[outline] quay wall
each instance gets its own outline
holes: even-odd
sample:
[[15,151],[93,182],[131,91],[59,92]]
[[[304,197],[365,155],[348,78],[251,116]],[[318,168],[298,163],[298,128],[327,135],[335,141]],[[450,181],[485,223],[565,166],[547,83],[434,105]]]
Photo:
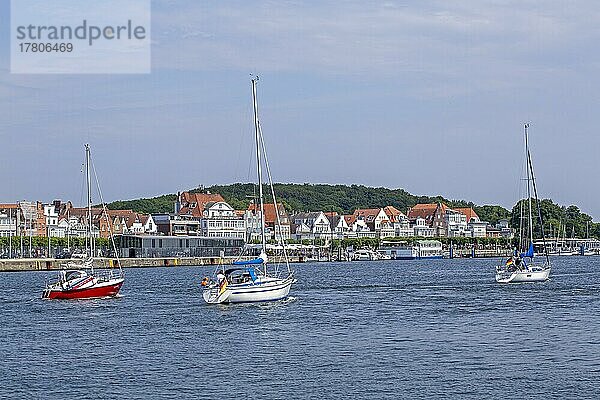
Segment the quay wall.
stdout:
[[[182,266],[212,266],[222,264],[231,264],[238,258],[232,257],[227,257],[223,258],[215,257],[184,257],[180,258],[121,258],[120,261],[123,268],[173,267]],[[33,271],[57,270],[63,268],[62,265],[74,260],[38,258],[34,259],[0,259],[0,272]],[[118,265],[116,259],[101,258],[95,260],[94,267],[110,267]],[[297,258],[291,258],[289,262],[299,262]],[[280,260],[274,260],[275,263]]]
[[[120,258],[122,268],[140,268],[163,267],[192,266],[212,266],[222,264],[232,264],[236,257],[182,257],[180,258]],[[30,259],[0,259],[0,272],[23,271],[36,271],[57,270],[62,268],[62,265],[72,260],[45,258],[34,258]],[[509,249],[495,250],[475,250],[474,255],[472,250],[462,249],[453,251],[453,258],[466,257],[507,257],[513,252]],[[106,258],[95,261],[95,267],[109,267],[116,266],[116,259],[111,259]],[[303,257],[290,257],[290,262],[303,262]],[[270,259],[274,262],[281,262],[281,260],[276,260]],[[447,250],[445,256],[450,256]]]

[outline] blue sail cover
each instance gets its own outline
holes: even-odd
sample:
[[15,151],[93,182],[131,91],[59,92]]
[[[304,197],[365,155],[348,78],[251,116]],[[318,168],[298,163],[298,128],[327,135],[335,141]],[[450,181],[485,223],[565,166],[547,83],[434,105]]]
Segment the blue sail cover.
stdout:
[[246,261],[235,261],[234,260],[233,265],[257,265],[265,263],[263,262],[265,261],[261,258],[257,258],[255,259],[254,259]]
[[520,254],[521,257],[526,257],[533,258],[534,256],[534,248],[533,243],[530,243],[530,244],[529,248],[527,252],[523,253]]
[[257,275],[256,277],[255,269],[252,267],[248,268],[247,269],[248,273],[249,273],[252,280],[254,283],[257,279]]

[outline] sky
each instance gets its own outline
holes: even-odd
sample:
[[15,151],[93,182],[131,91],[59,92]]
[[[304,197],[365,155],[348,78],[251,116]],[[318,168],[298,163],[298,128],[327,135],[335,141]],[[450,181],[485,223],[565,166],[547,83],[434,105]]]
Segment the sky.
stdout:
[[540,196],[565,205],[575,204],[600,222],[599,148],[600,101],[600,1],[466,1],[221,1],[165,0],[152,2],[151,74],[44,75],[10,74],[10,1],[0,1],[0,203],[24,200],[83,199],[81,169],[85,143],[90,143],[105,200],[128,199],[171,193],[203,185],[252,181],[253,130],[250,76],[257,73],[261,123],[275,182],[351,184],[404,189],[414,194],[433,195],[511,207],[518,200],[523,156],[523,123],[529,120],[531,150]]

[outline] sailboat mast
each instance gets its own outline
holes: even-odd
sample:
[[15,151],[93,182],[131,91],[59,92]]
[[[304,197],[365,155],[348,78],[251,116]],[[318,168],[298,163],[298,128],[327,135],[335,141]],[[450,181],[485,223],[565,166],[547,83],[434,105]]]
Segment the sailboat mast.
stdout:
[[528,131],[529,123],[524,123],[525,138],[526,156],[527,164],[526,168],[527,184],[528,207],[529,229],[530,243],[533,244],[533,225],[532,210],[531,187],[531,179],[529,158],[528,135]]
[[[261,237],[262,251],[266,253],[265,221],[264,212],[264,206],[263,185],[262,181],[261,158],[261,153],[259,125],[258,110],[256,87],[258,77],[252,79],[252,87],[253,105],[254,115],[255,135],[256,147],[257,169],[260,208],[261,220]],[[266,273],[266,263],[265,265],[265,275]]]
[[[533,166],[531,158],[531,155],[527,146],[527,161],[529,169],[531,176],[531,181],[536,202],[538,215],[538,221],[539,219],[542,241],[547,265],[550,265],[548,250],[546,242],[546,236],[544,230],[544,223],[541,208],[541,204],[539,199]],[[528,124],[526,124],[526,131],[527,133]],[[527,140],[527,144],[528,146],[528,138]],[[526,133],[526,137],[528,136]],[[531,208],[530,211],[531,214]]]
[[88,219],[88,230],[90,257],[94,257],[94,248],[93,233],[92,210],[91,205],[92,201],[91,194],[91,182],[90,159],[90,149],[89,144],[85,144],[86,156],[86,169],[87,191],[87,197]]

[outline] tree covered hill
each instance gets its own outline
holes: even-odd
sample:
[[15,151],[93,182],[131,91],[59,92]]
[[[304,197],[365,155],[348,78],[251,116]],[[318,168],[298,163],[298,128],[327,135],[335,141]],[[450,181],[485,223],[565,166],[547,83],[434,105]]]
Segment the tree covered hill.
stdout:
[[[390,189],[382,187],[377,188],[360,185],[297,184],[286,184],[276,183],[274,188],[279,201],[283,202],[288,211],[336,211],[343,214],[351,213],[358,208],[376,208],[391,205],[404,212],[417,203],[443,202],[452,207],[473,207],[482,219],[495,223],[502,218],[510,218],[510,212],[501,206],[478,206],[470,202],[459,200],[450,200],[440,196],[417,196],[409,193],[402,189]],[[193,192],[206,191],[220,194],[236,209],[246,209],[251,200],[257,197],[257,186],[251,183],[237,183],[228,185],[219,185],[191,190]],[[176,194],[169,194],[152,198],[146,198],[113,202],[107,205],[109,209],[132,209],[137,212],[148,213],[167,213],[173,211]],[[265,197],[267,201],[272,201],[269,191],[265,189]]]
[[[444,202],[451,207],[472,207],[482,220],[495,224],[501,219],[510,219],[514,227],[518,225],[520,214],[519,202],[512,210],[496,205],[484,205],[480,206],[468,201],[447,199],[441,196],[419,196],[411,194],[402,189],[377,188],[360,185],[298,184],[290,184],[276,183],[274,188],[279,201],[283,202],[287,210],[292,212],[309,211],[336,211],[343,214],[348,214],[359,208],[376,208],[391,205],[406,213],[408,208],[420,203]],[[581,212],[576,206],[563,207],[546,199],[541,201],[542,213],[546,222],[545,233],[549,234],[549,230],[557,232],[559,223],[562,227],[566,224],[567,238],[575,231],[575,236],[584,237],[589,231],[589,236],[600,237],[600,223],[592,223],[592,217]],[[257,186],[251,183],[236,183],[228,185],[219,185],[191,190],[193,192],[205,191],[221,194],[227,202],[237,209],[246,209],[250,201],[257,196]],[[144,213],[168,213],[173,211],[176,193],[162,196],[115,202],[108,204],[108,209],[130,209]],[[265,185],[265,196],[267,201],[271,201],[269,192]],[[536,225],[536,230],[540,231],[540,227]]]

